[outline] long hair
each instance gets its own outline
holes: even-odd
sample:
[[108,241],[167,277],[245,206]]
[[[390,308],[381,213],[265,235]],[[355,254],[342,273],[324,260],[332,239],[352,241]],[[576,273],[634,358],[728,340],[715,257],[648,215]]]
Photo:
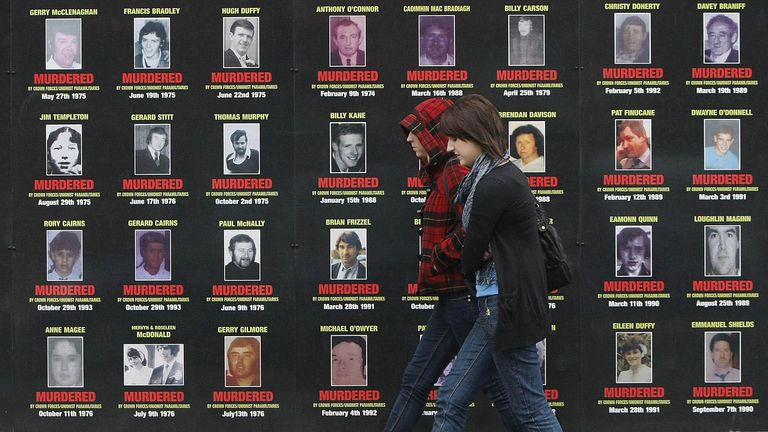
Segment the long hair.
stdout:
[[502,158],[507,149],[507,131],[500,118],[497,108],[486,98],[477,94],[471,94],[460,98],[456,101],[455,105],[449,108],[443,113],[440,126],[442,132],[451,137],[475,142],[494,160]]

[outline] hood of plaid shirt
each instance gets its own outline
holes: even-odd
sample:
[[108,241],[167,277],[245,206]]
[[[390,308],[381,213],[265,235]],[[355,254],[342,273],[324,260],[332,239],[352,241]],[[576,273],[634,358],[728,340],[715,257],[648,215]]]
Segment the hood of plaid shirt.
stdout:
[[447,152],[448,137],[443,133],[439,131],[439,118],[444,111],[453,105],[452,100],[441,98],[430,98],[418,104],[413,111],[401,120],[400,124],[407,137],[408,132],[413,132],[425,149],[430,157],[430,162],[420,170],[419,177],[426,186],[432,183],[434,174],[440,172],[440,168],[452,155]]

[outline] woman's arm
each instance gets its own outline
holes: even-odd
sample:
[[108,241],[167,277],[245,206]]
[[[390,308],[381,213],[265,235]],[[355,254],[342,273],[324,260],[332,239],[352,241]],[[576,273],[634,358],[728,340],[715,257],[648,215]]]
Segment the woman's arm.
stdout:
[[462,273],[470,275],[477,271],[483,264],[483,256],[488,247],[497,224],[508,202],[503,183],[498,179],[486,177],[481,180],[477,186],[471,211],[462,253]]

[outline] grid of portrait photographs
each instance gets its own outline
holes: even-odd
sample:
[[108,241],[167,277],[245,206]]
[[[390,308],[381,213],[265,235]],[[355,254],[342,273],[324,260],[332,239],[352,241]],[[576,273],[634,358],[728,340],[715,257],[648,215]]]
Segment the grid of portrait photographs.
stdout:
[[45,171],[47,176],[79,176],[83,174],[83,169],[82,124],[45,124],[46,142],[46,150]]
[[156,17],[143,17],[141,18],[134,18],[134,37],[133,41],[134,63],[134,69],[169,69],[171,66],[171,45],[170,18]]
[[335,16],[329,16],[329,67],[365,67],[367,62],[366,43],[367,39],[366,32],[366,16]]
[[616,170],[629,171],[636,171],[650,170],[652,167],[652,152],[651,147],[652,127],[652,121],[649,119],[615,119],[615,126],[616,147],[615,156],[615,166]]
[[617,64],[651,64],[651,13],[614,13],[614,27],[615,31],[614,46],[615,57],[614,62]]
[[736,12],[719,12],[717,13],[703,13],[703,63],[708,64],[739,64],[741,60],[740,56],[741,52],[740,37],[740,13]]
[[368,386],[368,374],[367,359],[368,355],[367,346],[367,335],[330,335],[330,354],[331,386]]
[[329,125],[330,146],[329,144],[330,173],[334,174],[357,173],[366,173],[367,169],[366,164],[366,151],[367,133],[366,122],[331,122]]
[[456,66],[455,54],[455,15],[421,15],[418,17],[419,27],[419,67],[425,67]]
[[134,230],[134,275],[136,281],[150,281],[155,280],[168,281],[172,279],[171,266],[171,230]]
[[261,163],[260,159],[261,153],[261,132],[259,123],[225,123],[223,126],[223,174],[228,175],[259,174]]
[[123,344],[123,362],[124,386],[179,386],[184,385],[184,344]]
[[223,42],[222,61],[223,68],[259,68],[260,64],[260,56],[259,17],[222,17],[222,38]]
[[47,373],[48,381],[47,386],[50,388],[80,388],[84,387],[84,348],[83,337],[79,336],[49,336],[47,339]]
[[741,276],[741,242],[742,234],[740,225],[704,225],[704,275],[707,277],[737,277]]
[[261,247],[260,240],[261,234],[260,230],[224,230],[223,247],[223,272],[225,281],[257,281],[261,280]]
[[615,277],[648,277],[652,276],[652,226],[615,226],[616,244]]
[[508,128],[510,132],[509,139],[509,150],[510,154],[513,158],[513,163],[525,173],[542,173],[546,171],[545,144],[546,125],[545,121],[509,121]]
[[330,279],[335,280],[366,280],[368,271],[367,250],[367,229],[357,228],[353,229],[330,229]]
[[741,332],[720,332],[710,331],[704,333],[704,381],[707,383],[741,383]]
[[704,130],[704,141],[703,145],[704,161],[704,170],[740,170],[741,166],[741,136],[740,119],[705,119],[703,128]]
[[170,175],[171,171],[171,124],[134,124],[134,175]]
[[508,15],[508,66],[545,66],[545,15]]
[[74,281],[83,281],[83,259],[82,255],[83,247],[83,234],[82,230],[46,230],[47,268],[47,281],[53,282]]
[[225,387],[261,387],[261,352],[262,336],[224,336],[224,383]]
[[615,336],[616,368],[616,383],[653,383],[653,377],[652,372],[653,364],[652,333],[648,332],[629,333],[627,332],[617,332]]
[[65,19],[46,19],[46,45],[45,70],[78,70],[82,69],[82,43],[81,18],[67,18]]

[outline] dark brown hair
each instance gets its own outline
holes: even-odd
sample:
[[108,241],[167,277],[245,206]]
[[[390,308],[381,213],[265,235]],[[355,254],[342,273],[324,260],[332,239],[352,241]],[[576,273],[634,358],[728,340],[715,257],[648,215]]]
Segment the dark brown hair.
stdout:
[[454,105],[446,110],[442,115],[440,128],[442,132],[451,137],[475,142],[493,159],[499,159],[507,152],[507,132],[500,118],[497,108],[486,98],[477,94],[471,94],[459,98]]

